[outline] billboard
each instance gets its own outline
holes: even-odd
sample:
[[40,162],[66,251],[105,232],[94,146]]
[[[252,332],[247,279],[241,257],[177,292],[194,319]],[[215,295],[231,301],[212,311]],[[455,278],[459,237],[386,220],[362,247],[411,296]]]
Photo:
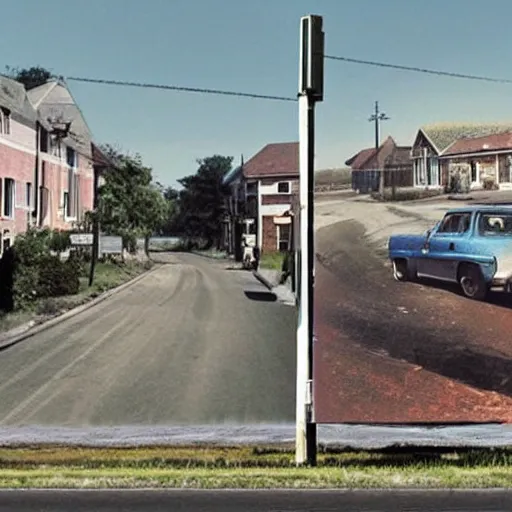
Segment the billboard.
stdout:
[[[338,102],[338,109],[352,112],[351,134],[339,144],[340,162],[337,168],[322,168],[316,162],[314,206],[314,304],[313,401],[315,423],[428,424],[512,422],[512,310],[512,123],[497,122],[475,103],[473,109],[481,122],[441,123],[447,116],[440,108],[427,114],[419,107],[417,94],[405,95],[399,108],[411,115],[396,122],[382,110],[387,106],[369,99],[369,84],[352,97],[326,94],[325,103],[318,106],[317,142],[325,135],[319,119],[326,102]],[[389,70],[352,66],[350,72],[374,83],[394,79]],[[430,95],[422,85],[423,100],[444,105],[453,91],[448,85],[445,98],[438,90]]]

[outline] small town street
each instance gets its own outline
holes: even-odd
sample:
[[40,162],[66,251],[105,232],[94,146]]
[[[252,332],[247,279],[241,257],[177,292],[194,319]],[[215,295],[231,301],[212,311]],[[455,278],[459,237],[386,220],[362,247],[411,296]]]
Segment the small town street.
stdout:
[[512,346],[509,333],[512,326],[512,299],[497,292],[485,303],[465,299],[457,292],[457,288],[429,283],[396,283],[385,255],[387,240],[392,233],[422,232],[442,217],[446,209],[460,205],[453,201],[433,201],[397,205],[365,202],[364,198],[351,197],[317,202],[317,249],[315,307],[315,327],[318,340],[315,348],[316,416],[319,423],[353,422],[388,423],[473,422],[512,422]]
[[195,255],[161,253],[154,257],[163,264],[138,282],[97,305],[38,334],[0,352],[0,427],[33,425],[63,427],[202,424],[281,422],[293,422],[295,409],[295,345],[296,313],[294,308],[281,304],[249,272],[231,269],[233,264],[224,260],[218,261]]

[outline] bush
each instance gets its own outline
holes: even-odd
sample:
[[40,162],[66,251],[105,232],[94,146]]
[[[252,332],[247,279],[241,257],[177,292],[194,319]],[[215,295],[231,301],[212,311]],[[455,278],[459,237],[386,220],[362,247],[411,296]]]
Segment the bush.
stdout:
[[497,190],[499,189],[499,185],[497,184],[496,183],[494,179],[490,178],[485,178],[483,182],[483,189],[486,190]]
[[67,231],[54,230],[51,234],[49,242],[49,246],[52,251],[59,253],[63,252],[70,248],[71,244],[70,233]]
[[1,302],[0,307],[5,311],[17,310],[31,308],[39,298],[52,297],[77,293],[79,288],[79,275],[76,262],[62,262],[59,256],[51,256],[51,247],[63,247],[65,239],[63,236],[58,243],[53,237],[54,233],[46,229],[42,230],[31,228],[27,232],[17,236],[12,247],[5,252],[0,262],[0,292]]
[[393,198],[393,191],[390,189],[385,189],[383,200],[378,192],[372,192],[371,197],[376,200],[393,201],[409,201],[423,199],[432,197],[436,197],[443,194],[443,189],[400,188],[396,188],[395,193]]
[[63,262],[58,256],[49,255],[42,259],[37,282],[36,293],[38,298],[60,297],[66,295],[73,295],[78,293],[80,284],[79,279],[78,267],[75,260]]

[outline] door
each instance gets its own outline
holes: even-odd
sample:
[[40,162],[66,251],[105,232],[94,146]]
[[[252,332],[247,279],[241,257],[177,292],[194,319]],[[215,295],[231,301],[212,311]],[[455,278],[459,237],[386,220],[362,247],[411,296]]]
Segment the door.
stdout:
[[462,212],[460,213],[447,214],[436,231],[429,237],[423,251],[423,257],[418,263],[418,275],[446,281],[457,281],[457,267],[463,250],[461,246],[465,243],[469,235],[471,220],[471,212]]

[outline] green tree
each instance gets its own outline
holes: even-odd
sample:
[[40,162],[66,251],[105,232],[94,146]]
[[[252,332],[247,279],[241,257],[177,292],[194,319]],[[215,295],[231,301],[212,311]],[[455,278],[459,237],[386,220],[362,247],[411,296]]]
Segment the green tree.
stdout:
[[14,68],[6,67],[7,75],[17,81],[24,84],[26,90],[29,90],[45,83],[50,79],[55,77],[55,75],[47,69],[40,66],[33,66],[29,68]]
[[144,165],[140,155],[130,156],[111,146],[105,146],[103,149],[115,165],[104,174],[105,183],[99,189],[99,199],[98,218],[102,230],[107,234],[123,236],[123,246],[133,253],[137,238],[145,237],[147,250],[149,238],[155,231],[161,230],[167,218],[168,206],[163,194],[152,180],[152,169]]
[[233,158],[219,155],[198,160],[199,167],[196,174],[182,178],[178,181],[183,188],[179,194],[179,202],[178,223],[183,234],[190,239],[205,241],[207,250],[215,245],[220,246],[222,230],[222,220],[225,212],[224,203],[224,193],[222,182],[224,175],[231,170]]

